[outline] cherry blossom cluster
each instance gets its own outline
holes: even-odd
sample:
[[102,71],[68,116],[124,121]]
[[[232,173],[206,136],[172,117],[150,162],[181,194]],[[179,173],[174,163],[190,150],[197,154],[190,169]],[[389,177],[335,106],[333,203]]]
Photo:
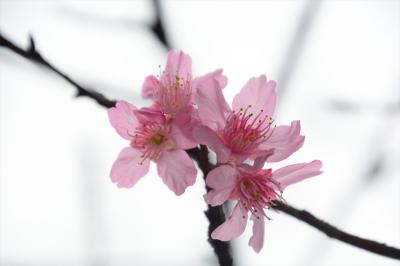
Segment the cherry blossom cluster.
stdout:
[[265,75],[251,78],[234,98],[231,107],[225,100],[223,90],[227,84],[227,79],[219,69],[199,77],[192,77],[192,59],[181,51],[172,50],[168,54],[166,66],[159,76],[149,76],[145,79],[142,90],[142,97],[154,100],[150,107],[138,108],[126,101],[118,101],[115,107],[108,109],[109,120],[121,137],[129,141],[129,146],[121,151],[111,170],[111,179],[120,187],[130,188],[149,171],[150,160],[156,164],[158,174],[166,185],[177,195],[183,194],[187,188],[195,183],[197,171],[194,163],[185,151],[196,147],[200,144],[206,145],[216,154],[217,162],[216,167],[206,176],[206,185],[211,189],[203,198],[209,205],[216,206],[221,205],[228,200],[237,202],[227,221],[213,231],[212,238],[224,241],[228,241],[241,235],[244,231],[249,217],[253,224],[253,234],[248,244],[258,253],[262,248],[264,239],[264,220],[267,216],[265,210],[271,207],[274,200],[281,199],[283,190],[290,185],[321,173],[322,162],[317,160],[286,166],[274,171],[270,168],[264,168],[266,164],[282,161],[302,147],[305,138],[300,133],[300,121],[294,121],[289,125],[276,126],[273,118],[276,104],[276,82],[267,79]]

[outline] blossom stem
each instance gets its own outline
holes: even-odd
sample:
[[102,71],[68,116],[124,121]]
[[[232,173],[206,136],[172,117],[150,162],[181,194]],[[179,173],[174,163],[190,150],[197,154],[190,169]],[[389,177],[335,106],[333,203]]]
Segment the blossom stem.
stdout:
[[[220,266],[233,266],[233,259],[231,253],[230,241],[225,242],[211,238],[211,233],[220,225],[225,222],[225,215],[223,211],[222,205],[214,207],[208,204],[208,208],[205,212],[206,217],[209,221],[208,236],[208,241],[213,248],[216,255],[218,259]],[[208,153],[208,148],[204,145],[200,145],[200,148],[195,148],[186,151],[191,157],[191,158],[196,161],[203,174],[204,180],[208,174],[216,166],[209,162]],[[206,186],[207,193],[211,189]]]
[[273,208],[283,212],[298,219],[299,220],[304,222],[324,233],[329,237],[336,239],[351,245],[383,256],[396,259],[400,259],[400,249],[389,246],[385,244],[359,237],[345,232],[316,217],[308,211],[304,210],[300,210],[293,207],[281,201],[274,201]]
[[[299,210],[289,205],[279,201],[275,201],[274,209],[281,211],[306,223],[330,237],[360,248],[389,258],[400,259],[400,249],[388,246],[385,244],[374,241],[361,238],[342,231],[318,218],[305,210]],[[55,67],[50,63],[37,51],[32,36],[30,39],[30,46],[26,51],[7,39],[0,33],[0,47],[4,47],[25,58],[46,68],[61,77],[77,89],[77,96],[85,96],[94,100],[100,105],[107,108],[111,107],[115,105],[115,101],[107,98],[95,90],[89,89],[79,84],[64,73]],[[211,239],[210,234],[215,228],[224,222],[225,218],[222,207],[210,207],[205,213],[210,222],[209,231],[209,241],[215,251],[221,266],[232,265],[233,261],[230,251],[230,247],[229,243]],[[188,154],[197,162],[205,177],[208,172],[212,170],[214,166],[210,162],[208,158],[208,148],[202,145],[198,148],[187,150]]]

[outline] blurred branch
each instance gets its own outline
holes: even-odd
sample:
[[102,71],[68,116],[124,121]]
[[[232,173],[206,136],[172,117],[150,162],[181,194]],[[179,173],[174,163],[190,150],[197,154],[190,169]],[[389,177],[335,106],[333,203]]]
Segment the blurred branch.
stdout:
[[274,209],[281,211],[302,221],[306,223],[320,231],[326,234],[327,236],[357,247],[383,256],[396,259],[400,259],[400,249],[388,246],[385,244],[370,240],[358,237],[345,232],[339,229],[316,217],[307,211],[305,210],[300,210],[280,201],[274,201]]
[[162,46],[165,50],[169,51],[172,47],[167,33],[165,24],[164,19],[164,15],[162,2],[158,0],[149,1],[150,7],[152,11],[152,20],[149,22],[145,22],[133,19],[125,18],[115,18],[106,16],[92,12],[86,12],[79,9],[75,9],[67,7],[62,7],[62,15],[66,15],[75,20],[79,20],[84,24],[91,23],[95,25],[95,27],[104,29],[106,27],[115,27],[115,26],[119,29],[122,27],[127,27],[130,31],[134,28],[143,28],[150,32],[153,36]]
[[102,106],[109,108],[115,106],[115,101],[107,98],[100,93],[92,89],[86,88],[79,84],[75,81],[71,79],[68,75],[61,71],[48,61],[42,57],[42,56],[36,49],[35,43],[33,38],[34,37],[30,36],[30,46],[26,50],[18,46],[7,39],[0,33],[0,47],[4,47],[9,49],[19,55],[29,60],[46,68],[59,76],[77,89],[76,97],[85,96],[91,98],[95,101]]
[[152,1],[155,14],[155,18],[154,22],[150,25],[150,29],[152,32],[168,51],[171,49],[171,45],[169,40],[167,36],[164,24],[162,9],[161,4],[159,0],[154,0]]
[[299,19],[296,24],[295,22],[296,28],[290,41],[287,50],[284,54],[283,64],[282,65],[278,76],[277,81],[279,85],[279,98],[282,100],[287,91],[289,82],[294,72],[296,65],[297,65],[305,43],[316,17],[319,8],[323,0],[308,0],[307,5],[306,3]]
[[[377,254],[396,259],[400,259],[400,250],[375,241],[365,239],[346,233],[316,217],[307,211],[303,210],[299,210],[289,205],[279,201],[274,201],[274,209],[281,211],[306,223],[330,237],[360,248]],[[47,68],[61,77],[76,88],[78,92],[76,96],[86,96],[93,99],[102,106],[108,108],[114,106],[116,102],[106,98],[101,94],[95,91],[85,88],[74,81],[43,58],[36,50],[32,36],[29,49],[26,50],[22,49],[5,38],[0,34],[0,47],[4,47],[9,49],[19,55],[31,61],[39,64]],[[213,230],[225,221],[225,216],[221,206],[216,207],[208,206],[208,210],[205,213],[210,223],[208,234],[209,238],[208,240],[214,249],[221,266],[232,266],[233,260],[230,251],[230,246],[229,242],[224,242],[210,238],[210,235]],[[215,167],[209,160],[208,155],[208,150],[206,146],[200,144],[200,147],[186,151],[198,164],[203,173],[204,177]],[[205,188],[209,191],[208,187]]]
[[[229,266],[233,265],[233,259],[231,253],[230,241],[226,242],[211,238],[211,233],[220,225],[225,222],[225,215],[223,211],[222,205],[214,207],[208,204],[208,208],[205,212],[206,217],[209,221],[208,236],[208,241],[213,248],[216,255],[221,266]],[[187,151],[191,158],[196,161],[203,174],[204,181],[208,173],[216,166],[209,162],[208,153],[208,148],[204,145],[200,145],[200,148],[196,148],[188,150]],[[207,185],[206,187],[207,193],[211,190]]]

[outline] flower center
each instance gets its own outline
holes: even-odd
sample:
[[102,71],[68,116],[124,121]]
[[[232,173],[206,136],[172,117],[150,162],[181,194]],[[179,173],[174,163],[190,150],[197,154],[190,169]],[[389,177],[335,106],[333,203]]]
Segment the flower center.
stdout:
[[157,133],[150,138],[150,143],[154,145],[161,145],[163,142],[165,138],[165,136],[161,134]]
[[238,187],[239,202],[245,209],[253,214],[258,218],[260,213],[265,216],[263,209],[270,206],[270,202],[281,196],[276,192],[279,191],[279,185],[272,177],[272,173],[271,168],[267,170],[261,170],[259,173],[251,175],[245,175],[240,177]]
[[131,143],[131,146],[141,151],[142,153],[141,157],[143,158],[140,163],[147,159],[157,160],[161,152],[165,147],[166,143],[167,145],[169,128],[165,125],[161,125],[156,123],[148,123],[143,125],[142,125],[136,129],[133,139]]
[[272,135],[273,127],[271,131],[271,126],[273,122],[272,117],[263,114],[262,108],[256,116],[248,110],[253,106],[249,105],[245,109],[241,108],[238,112],[233,111],[227,119],[226,126],[223,133],[223,137],[226,143],[231,147],[234,152],[246,152],[250,153],[256,149],[259,144],[265,141]]
[[156,88],[154,96],[155,101],[162,107],[163,111],[169,114],[174,115],[180,112],[185,112],[190,105],[191,101],[192,90],[191,83],[191,77],[189,76],[185,78],[178,75],[172,75],[168,72],[164,72],[161,77],[160,86]]

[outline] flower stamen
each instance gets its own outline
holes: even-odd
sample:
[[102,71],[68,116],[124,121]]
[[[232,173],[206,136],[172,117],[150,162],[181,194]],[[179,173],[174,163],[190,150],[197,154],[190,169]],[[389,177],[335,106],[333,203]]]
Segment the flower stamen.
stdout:
[[223,137],[226,143],[231,147],[233,151],[238,152],[245,152],[250,153],[261,143],[267,140],[272,135],[273,131],[272,124],[274,120],[269,115],[263,115],[264,110],[261,109],[256,115],[248,111],[253,107],[249,105],[244,109],[240,107],[239,112],[232,111],[232,112],[227,119],[226,126],[223,132]]
[[254,175],[254,174],[249,175],[247,174],[240,176],[238,183],[237,189],[237,193],[239,196],[239,203],[245,211],[249,211],[259,220],[261,215],[269,219],[270,219],[263,210],[270,207],[272,203],[270,202],[276,199],[283,199],[279,193],[281,191],[279,187],[279,183],[272,178],[272,172],[270,168],[269,170],[263,171]]
[[157,160],[166,143],[168,139],[167,137],[168,129],[165,125],[161,125],[156,123],[147,123],[137,128],[133,137],[131,144],[131,146],[143,152],[141,156],[142,160],[139,164],[141,164],[147,159],[153,160]]
[[189,75],[186,77],[179,76],[178,74],[173,74],[164,71],[161,75],[161,81],[159,85],[155,90],[154,96],[154,100],[160,105],[164,112],[168,114],[174,115],[180,112],[185,112],[191,104],[192,87],[191,84],[192,77]]

